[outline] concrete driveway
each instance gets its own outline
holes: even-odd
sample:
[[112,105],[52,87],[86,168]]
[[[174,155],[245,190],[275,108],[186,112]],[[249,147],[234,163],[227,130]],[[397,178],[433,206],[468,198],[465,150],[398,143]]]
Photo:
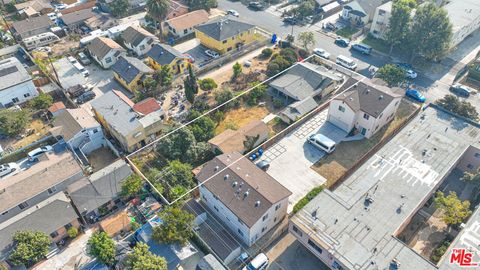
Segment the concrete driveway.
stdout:
[[347,133],[326,121],[327,119],[328,110],[324,110],[313,117],[302,125],[298,127],[271,147],[265,150],[264,154],[260,160],[265,160],[270,163],[270,167],[266,172],[293,193],[289,199],[288,213],[292,210],[294,205],[304,196],[315,187],[319,186],[325,183],[326,179],[311,169],[309,168],[326,154],[326,153],[307,143],[306,139],[309,135],[320,132],[338,143],[346,137]]

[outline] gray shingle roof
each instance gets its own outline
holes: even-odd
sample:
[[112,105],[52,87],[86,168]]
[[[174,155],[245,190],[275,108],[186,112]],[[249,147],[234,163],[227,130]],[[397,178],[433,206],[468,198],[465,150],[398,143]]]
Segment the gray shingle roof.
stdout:
[[[42,15],[44,16],[34,17],[13,23],[12,26],[15,30],[22,38],[26,38],[32,35],[28,35],[24,33],[31,32],[35,32],[35,30],[44,29],[41,33],[47,32],[49,27],[53,26],[54,24],[47,15]],[[36,34],[40,34],[40,32],[39,33]]]
[[88,45],[88,49],[90,53],[98,57],[99,59],[103,59],[111,50],[116,50],[119,52],[123,52],[126,50],[113,40],[108,38],[102,37],[96,37],[98,38],[93,39],[91,43]]
[[376,118],[380,115],[389,104],[397,97],[399,97],[399,95],[388,92],[366,84],[361,82],[357,84],[357,86],[352,88],[334,99],[340,100],[346,103],[350,108],[356,112],[362,111]]
[[76,109],[68,109],[63,111],[57,115],[54,121],[54,126],[60,128],[59,132],[63,137],[65,141],[68,141],[74,137],[84,129],[99,126],[99,124],[86,110],[82,108]]
[[331,73],[323,67],[309,63],[299,63],[294,66],[283,75],[271,82],[270,86],[290,97],[295,100],[299,101],[309,97],[317,95],[330,84],[335,81],[339,81],[342,79],[336,75]]
[[156,40],[155,36],[146,30],[139,26],[130,26],[122,33],[122,37],[126,44],[130,44],[135,47],[139,45],[145,38],[149,38],[153,41],[155,38]]
[[222,19],[211,21],[213,22],[208,22],[204,24],[196,26],[195,28],[205,34],[215,39],[215,40],[222,41],[229,38],[256,27],[254,25],[234,20],[230,18],[226,19]]
[[10,219],[0,225],[0,258],[7,254],[12,246],[12,237],[15,232],[23,230],[27,230],[40,231],[49,234],[64,226],[78,218],[78,217],[73,207],[70,202],[63,193],[57,193],[57,194],[38,204],[38,207],[33,207]]
[[303,100],[295,102],[291,104],[280,113],[283,114],[293,121],[297,120],[300,117],[311,111],[317,107],[318,105],[316,101],[315,101],[313,97],[310,97]]
[[121,183],[129,176],[133,173],[129,165],[120,159],[90,176],[88,179],[85,178],[71,185],[67,189],[67,191],[78,211],[82,213],[85,211],[87,213],[94,210],[117,197],[121,190]]
[[66,14],[59,18],[68,26],[84,21],[96,15],[90,10],[92,9],[84,9],[82,10],[81,10]]
[[151,57],[154,61],[161,65],[164,65],[172,63],[172,61],[176,58],[182,58],[184,57],[181,52],[168,45],[164,44],[156,44],[146,53],[147,57]]
[[98,98],[94,99],[91,103],[92,108],[102,116],[111,128],[115,129],[119,133],[124,136],[132,135],[131,133],[140,127],[141,125],[138,119],[137,120],[138,115],[130,106],[112,91],[110,91]]
[[[286,198],[291,195],[291,192],[279,183],[272,177],[257,167],[257,166],[237,152],[217,156],[206,164],[195,177],[213,194],[231,211],[249,227],[251,227],[262,217],[271,206]],[[243,182],[242,188],[238,184]],[[257,201],[261,203],[255,207]],[[244,196],[248,190],[247,197]],[[237,185],[232,184],[236,181]],[[236,192],[241,189],[240,193]]]
[[139,74],[153,73],[153,70],[142,62],[142,61],[136,58],[123,56],[117,60],[117,62],[110,68],[129,84]]
[[16,57],[12,57],[7,59],[0,61],[0,80],[1,82],[0,87],[0,91],[30,80],[32,79],[26,70],[22,65]]

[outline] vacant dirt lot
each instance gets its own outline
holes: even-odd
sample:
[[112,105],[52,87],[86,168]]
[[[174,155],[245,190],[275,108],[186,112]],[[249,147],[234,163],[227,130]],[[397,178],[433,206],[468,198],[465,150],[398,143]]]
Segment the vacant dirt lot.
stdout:
[[268,108],[258,106],[256,107],[243,107],[236,109],[228,111],[225,115],[224,121],[220,122],[215,131],[216,134],[218,134],[229,128],[232,129],[237,129],[246,125],[254,120],[261,120],[269,114]]

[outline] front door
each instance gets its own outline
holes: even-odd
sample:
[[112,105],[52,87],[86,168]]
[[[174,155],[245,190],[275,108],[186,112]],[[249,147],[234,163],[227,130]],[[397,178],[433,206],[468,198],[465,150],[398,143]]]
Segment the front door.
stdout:
[[361,130],[361,134],[365,136],[367,131],[366,129],[362,127]]

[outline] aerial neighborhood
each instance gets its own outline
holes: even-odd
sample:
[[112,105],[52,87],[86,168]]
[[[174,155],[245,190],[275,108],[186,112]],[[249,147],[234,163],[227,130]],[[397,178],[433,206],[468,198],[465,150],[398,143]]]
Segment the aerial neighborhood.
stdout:
[[480,268],[480,3],[476,0],[286,0],[256,1],[204,0],[0,0],[0,269],[67,270],[120,269],[141,270],[329,270],[459,270]]

